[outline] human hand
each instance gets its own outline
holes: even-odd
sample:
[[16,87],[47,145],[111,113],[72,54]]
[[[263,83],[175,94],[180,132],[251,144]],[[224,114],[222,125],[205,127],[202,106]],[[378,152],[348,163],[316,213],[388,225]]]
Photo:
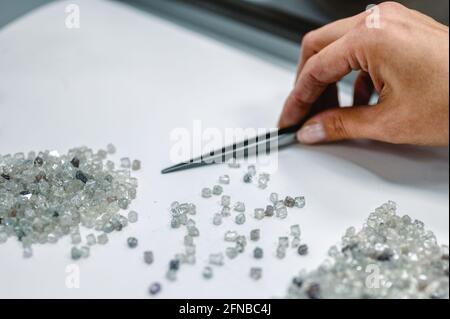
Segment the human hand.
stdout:
[[[303,39],[301,56],[295,85],[286,102],[279,123],[280,128],[298,123],[304,116],[312,116],[297,134],[298,140],[303,143],[312,144],[348,139],[369,139],[398,144],[410,144],[436,146],[449,145],[449,29],[429,17],[394,2],[387,2],[378,6],[380,27],[370,27],[366,24],[369,13],[364,12],[356,16],[332,23],[308,34]],[[354,107],[339,108],[336,83],[353,70],[361,71],[355,82]],[[379,102],[373,106],[367,106],[374,90],[379,94]]]

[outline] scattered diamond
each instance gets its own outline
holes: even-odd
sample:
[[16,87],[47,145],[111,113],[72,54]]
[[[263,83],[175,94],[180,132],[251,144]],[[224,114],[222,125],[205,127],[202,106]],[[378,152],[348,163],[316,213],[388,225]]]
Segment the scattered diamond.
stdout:
[[236,231],[227,231],[224,236],[224,240],[228,242],[235,242],[237,239],[239,235],[238,234]]
[[151,265],[149,264],[153,264],[154,260],[154,255],[152,251],[144,251],[143,257],[144,255],[144,261],[145,263]]
[[304,256],[308,254],[308,246],[305,244],[301,244],[298,248],[298,254],[302,256]]
[[252,267],[250,270],[250,277],[255,280],[259,280],[262,276],[262,268],[258,267]]
[[131,167],[133,171],[136,171],[141,169],[141,162],[138,160],[133,160]]
[[129,237],[127,240],[127,244],[130,248],[134,248],[137,247],[138,243],[138,242],[137,238],[133,237]]
[[263,258],[263,249],[259,247],[256,247],[254,250],[253,255],[255,259],[259,259]]
[[250,236],[250,240],[254,241],[258,241],[260,238],[260,229],[253,229],[252,231],[251,229]]
[[242,202],[237,202],[234,206],[234,210],[238,212],[245,212],[245,204]]
[[209,257],[209,263],[213,265],[220,266],[222,266],[224,263],[224,257],[222,253],[217,253],[213,254],[210,254]]
[[161,284],[156,282],[151,285],[149,289],[149,293],[152,295],[158,295],[156,294],[160,293],[161,289],[162,289]]
[[212,195],[212,190],[209,188],[203,188],[201,194],[203,198],[210,198]]
[[254,210],[254,218],[258,220],[262,220],[265,216],[265,210],[260,208],[258,208]]
[[295,207],[300,208],[304,208],[306,203],[305,197],[303,196],[299,196],[301,197],[295,197]]
[[213,269],[211,267],[207,266],[205,267],[204,268],[202,273],[203,277],[203,278],[207,279],[211,279],[213,276]]
[[244,213],[241,213],[237,214],[235,218],[235,222],[236,224],[241,225],[245,223],[246,219],[246,217]]
[[230,179],[229,175],[223,175],[219,177],[219,183],[221,184],[228,185],[230,183]]

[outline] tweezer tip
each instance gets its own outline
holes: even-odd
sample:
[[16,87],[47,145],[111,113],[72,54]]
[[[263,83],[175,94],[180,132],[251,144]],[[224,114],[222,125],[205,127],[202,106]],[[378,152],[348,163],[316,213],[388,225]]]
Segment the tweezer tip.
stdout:
[[167,174],[174,171],[174,168],[173,167],[169,167],[167,168],[166,168],[162,170],[161,169],[161,174]]
[[165,174],[170,173],[181,170],[181,168],[186,166],[188,164],[184,163],[180,163],[166,168],[161,171],[161,174]]

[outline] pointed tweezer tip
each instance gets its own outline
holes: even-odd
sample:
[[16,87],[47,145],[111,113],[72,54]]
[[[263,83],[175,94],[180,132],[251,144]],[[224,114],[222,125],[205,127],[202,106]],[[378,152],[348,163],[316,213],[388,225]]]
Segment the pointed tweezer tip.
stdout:
[[194,162],[190,161],[192,162],[187,162],[178,164],[164,169],[161,172],[161,174],[166,174],[178,171],[180,171],[193,168],[200,167],[212,164],[214,164],[214,162],[209,163],[203,162]]
[[173,172],[174,172],[180,169],[181,165],[177,165],[173,166],[166,168],[161,171],[161,174],[167,174]]

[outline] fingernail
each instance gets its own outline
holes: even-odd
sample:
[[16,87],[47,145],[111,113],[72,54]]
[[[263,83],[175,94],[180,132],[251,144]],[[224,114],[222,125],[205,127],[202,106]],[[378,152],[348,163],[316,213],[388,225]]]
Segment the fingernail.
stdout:
[[314,123],[303,127],[297,134],[297,139],[302,143],[308,144],[312,144],[322,142],[326,140],[326,134],[324,129],[321,123]]

